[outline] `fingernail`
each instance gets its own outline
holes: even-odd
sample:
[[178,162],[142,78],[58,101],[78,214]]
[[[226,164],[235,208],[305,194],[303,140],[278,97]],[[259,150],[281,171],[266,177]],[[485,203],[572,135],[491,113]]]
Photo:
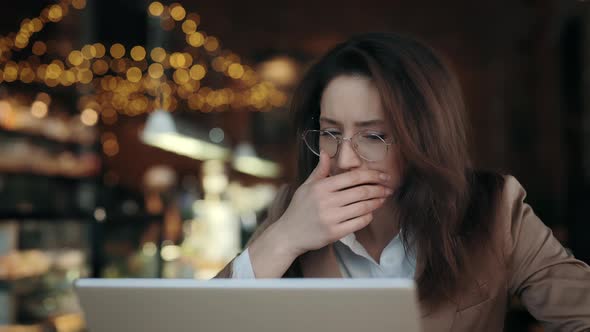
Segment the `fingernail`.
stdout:
[[380,176],[381,179],[384,180],[389,180],[390,178],[390,176],[389,175],[385,173],[381,173]]

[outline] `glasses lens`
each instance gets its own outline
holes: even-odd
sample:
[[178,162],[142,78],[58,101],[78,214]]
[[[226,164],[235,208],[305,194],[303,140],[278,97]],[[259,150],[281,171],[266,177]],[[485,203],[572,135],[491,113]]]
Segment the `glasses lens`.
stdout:
[[354,136],[353,141],[354,145],[361,156],[367,160],[372,161],[379,161],[383,159],[387,151],[387,144],[380,135],[371,133],[365,133],[361,132]]
[[315,130],[307,131],[304,137],[304,140],[308,148],[315,154],[319,156],[320,150],[324,150],[331,157],[335,156],[338,147],[338,143],[336,138],[327,132],[323,131]]

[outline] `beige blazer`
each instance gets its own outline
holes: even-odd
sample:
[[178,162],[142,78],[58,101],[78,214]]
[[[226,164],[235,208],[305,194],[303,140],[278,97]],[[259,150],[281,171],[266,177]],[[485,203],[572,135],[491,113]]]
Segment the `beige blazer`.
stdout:
[[[490,246],[473,252],[468,264],[478,277],[460,281],[463,288],[455,301],[449,301],[429,310],[421,302],[423,331],[459,332],[486,331],[502,331],[508,304],[513,295],[517,296],[535,318],[541,321],[547,331],[590,331],[590,267],[572,256],[563,247],[523,200],[527,194],[515,178],[508,176],[505,182],[494,224]],[[299,258],[302,275],[309,278],[342,278],[332,244],[321,249],[309,252]],[[268,218],[261,224],[250,240],[256,239],[267,227],[281,216],[288,204],[288,189],[284,186],[269,210]],[[230,278],[233,260],[218,274],[219,278]],[[421,268],[420,253],[418,249],[417,276]]]

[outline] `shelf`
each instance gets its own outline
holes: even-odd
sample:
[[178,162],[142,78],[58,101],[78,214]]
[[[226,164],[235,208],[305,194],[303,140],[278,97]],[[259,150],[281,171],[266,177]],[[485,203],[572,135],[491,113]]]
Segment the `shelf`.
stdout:
[[85,223],[91,223],[96,221],[93,216],[87,213],[72,213],[62,214],[57,212],[43,211],[27,213],[16,211],[0,211],[0,223],[12,222],[17,221],[22,221],[37,220],[51,222],[58,222],[79,221]]
[[133,224],[142,225],[156,222],[160,222],[164,219],[164,215],[149,215],[145,214],[137,215],[108,215],[104,223],[97,222],[92,214],[81,212],[71,212],[64,214],[54,211],[43,211],[27,213],[16,211],[0,211],[0,223],[26,221],[53,222],[61,222],[78,221],[82,223],[94,223],[114,225],[122,225]]
[[92,143],[87,144],[79,142],[69,141],[63,141],[40,134],[21,131],[11,130],[4,128],[0,127],[0,135],[4,135],[12,137],[28,138],[40,142],[42,142],[56,146],[65,147],[72,149],[89,149],[93,147],[96,143],[96,141]]
[[30,178],[32,177],[40,179],[54,180],[62,182],[96,182],[100,180],[100,177],[96,175],[92,176],[73,177],[62,175],[50,175],[28,171],[9,171],[0,169],[0,177],[5,176],[17,176],[25,178]]

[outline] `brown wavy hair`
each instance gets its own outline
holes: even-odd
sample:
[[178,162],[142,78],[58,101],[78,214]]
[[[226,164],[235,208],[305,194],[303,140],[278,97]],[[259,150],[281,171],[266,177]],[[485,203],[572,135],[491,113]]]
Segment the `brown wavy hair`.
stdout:
[[[489,235],[489,217],[492,213],[495,198],[503,178],[495,173],[473,173],[468,155],[464,102],[458,80],[433,50],[412,38],[390,33],[370,33],[357,36],[336,46],[308,69],[294,95],[291,107],[296,138],[300,136],[305,129],[319,129],[320,100],[325,87],[335,77],[343,75],[360,75],[372,79],[379,92],[384,109],[393,129],[393,134],[402,156],[404,167],[403,181],[395,195],[398,205],[398,214],[406,251],[416,248],[424,264],[416,277],[420,299],[432,303],[453,297],[458,289],[459,278],[467,271],[465,262],[471,246],[486,240]],[[318,162],[318,158],[299,140],[297,144],[298,165],[296,182],[293,191],[305,181]]]

